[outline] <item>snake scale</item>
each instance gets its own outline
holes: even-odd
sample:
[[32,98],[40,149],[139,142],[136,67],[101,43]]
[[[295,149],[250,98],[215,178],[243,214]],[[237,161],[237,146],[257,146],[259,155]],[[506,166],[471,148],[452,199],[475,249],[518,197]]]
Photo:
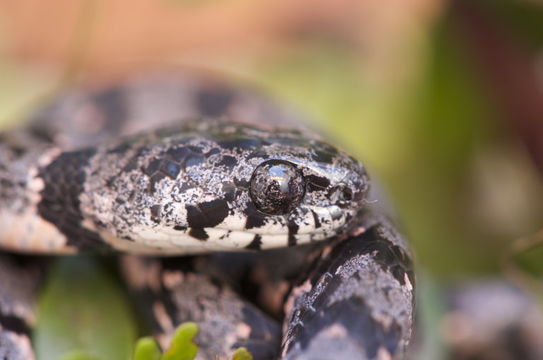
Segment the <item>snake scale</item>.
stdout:
[[3,250],[0,262],[0,359],[33,359],[30,336],[35,319],[34,298],[39,288],[42,270],[36,256],[26,257],[14,253],[39,254],[120,253],[119,266],[134,301],[161,345],[165,346],[177,324],[186,321],[198,321],[201,330],[197,338],[200,359],[228,358],[236,347],[246,346],[256,359],[405,359],[413,328],[414,282],[410,248],[382,207],[363,165],[307,127],[299,115],[251,89],[208,75],[187,72],[92,84],[66,91],[34,113],[25,127],[0,134],[0,246]]

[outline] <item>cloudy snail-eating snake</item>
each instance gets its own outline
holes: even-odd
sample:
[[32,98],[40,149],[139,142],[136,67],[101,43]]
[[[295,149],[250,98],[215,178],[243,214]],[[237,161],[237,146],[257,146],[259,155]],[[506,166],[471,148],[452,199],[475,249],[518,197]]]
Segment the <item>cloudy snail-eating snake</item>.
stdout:
[[143,316],[161,345],[165,345],[177,324],[193,320],[201,326],[197,339],[200,358],[228,357],[236,347],[246,346],[256,359],[404,359],[412,333],[414,305],[414,279],[409,245],[386,215],[362,164],[302,124],[298,115],[253,91],[203,74],[181,73],[95,84],[66,91],[33,114],[25,127],[0,133],[0,265],[0,359],[33,359],[30,336],[35,320],[34,300],[41,278],[33,260],[14,253],[38,254],[119,253],[121,272]]

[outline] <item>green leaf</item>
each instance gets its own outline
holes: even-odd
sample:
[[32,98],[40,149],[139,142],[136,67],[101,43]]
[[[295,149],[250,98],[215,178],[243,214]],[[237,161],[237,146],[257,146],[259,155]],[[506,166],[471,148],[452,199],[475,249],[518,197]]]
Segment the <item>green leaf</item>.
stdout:
[[199,348],[194,344],[193,340],[194,336],[198,333],[199,329],[197,324],[192,322],[185,322],[179,326],[172,338],[172,342],[169,349],[164,354],[162,360],[191,360],[195,358]]
[[160,360],[162,355],[160,350],[155,340],[151,337],[146,337],[139,340],[136,345],[135,350],[134,360]]
[[129,310],[130,306],[125,301],[120,290],[100,263],[89,257],[75,257],[60,259],[52,269],[47,283],[38,303],[38,320],[34,340],[37,357],[41,360],[76,359],[129,359],[135,339],[135,325]]
[[247,349],[243,347],[239,348],[238,348],[233,355],[232,360],[253,360],[253,357]]

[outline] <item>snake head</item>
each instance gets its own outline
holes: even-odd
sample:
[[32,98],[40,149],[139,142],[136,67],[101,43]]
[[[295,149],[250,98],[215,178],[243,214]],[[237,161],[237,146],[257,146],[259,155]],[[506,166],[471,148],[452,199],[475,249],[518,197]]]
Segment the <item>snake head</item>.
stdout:
[[[141,246],[141,252],[152,252],[158,249],[162,252],[191,253],[219,250],[260,249],[293,245],[327,239],[346,230],[350,222],[364,203],[369,183],[364,167],[355,159],[306,130],[265,128],[239,123],[205,120],[173,129],[163,129],[144,139],[136,137],[110,147],[95,157],[96,169],[89,174],[89,184],[97,184],[83,199],[97,227],[106,224],[100,233],[107,233],[116,248]],[[110,179],[104,187],[102,179]]]

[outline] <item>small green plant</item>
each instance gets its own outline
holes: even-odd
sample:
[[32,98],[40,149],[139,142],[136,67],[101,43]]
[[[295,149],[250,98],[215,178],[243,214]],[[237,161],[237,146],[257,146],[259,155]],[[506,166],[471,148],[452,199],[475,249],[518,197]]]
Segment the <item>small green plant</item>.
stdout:
[[139,340],[136,344],[133,360],[161,360],[162,354],[155,340],[151,337],[144,337]]
[[253,360],[253,357],[246,348],[242,347],[240,348],[238,348],[233,355],[232,360]]
[[[192,322],[185,322],[178,327],[174,334],[169,348],[163,354],[160,350],[158,345],[154,339],[150,337],[146,337],[139,340],[136,345],[133,360],[192,360],[197,356],[198,348],[193,340],[199,330],[198,325]],[[253,360],[252,356],[247,349],[242,347],[236,350],[231,360]]]

